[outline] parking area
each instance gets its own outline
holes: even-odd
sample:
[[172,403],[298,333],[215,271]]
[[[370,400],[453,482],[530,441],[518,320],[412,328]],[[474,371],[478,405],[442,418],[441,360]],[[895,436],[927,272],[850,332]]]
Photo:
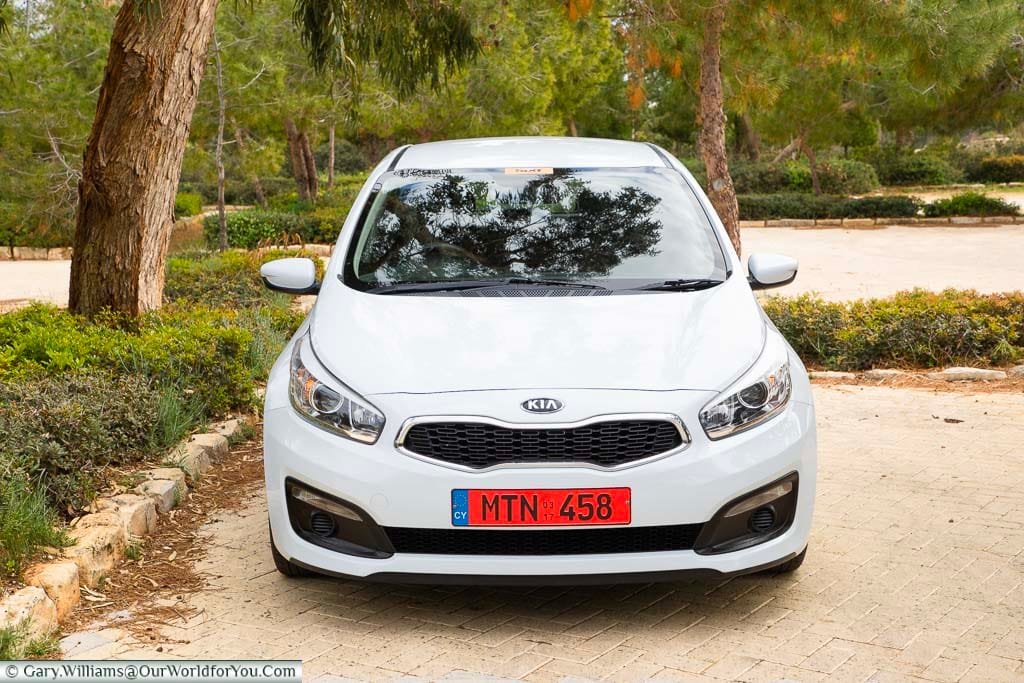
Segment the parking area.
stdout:
[[302,658],[306,680],[457,679],[489,677],[532,680],[872,680],[987,681],[1024,680],[1024,396],[1004,393],[971,394],[861,386],[816,387],[821,455],[816,516],[808,560],[799,572],[784,578],[753,576],[724,581],[578,588],[482,588],[390,586],[328,580],[288,580],[274,571],[266,541],[266,515],[262,492],[255,489],[241,511],[228,512],[203,531],[211,550],[199,568],[209,576],[210,588],[186,598],[200,611],[185,627],[165,626],[158,641],[144,647],[129,639],[72,651],[74,657]]

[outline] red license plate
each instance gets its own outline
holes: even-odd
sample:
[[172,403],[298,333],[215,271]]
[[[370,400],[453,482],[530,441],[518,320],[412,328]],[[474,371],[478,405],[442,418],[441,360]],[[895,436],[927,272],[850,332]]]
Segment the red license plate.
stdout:
[[631,522],[630,488],[595,488],[591,489],[458,489],[452,491],[452,525],[457,526],[551,526],[574,525],[625,525]]

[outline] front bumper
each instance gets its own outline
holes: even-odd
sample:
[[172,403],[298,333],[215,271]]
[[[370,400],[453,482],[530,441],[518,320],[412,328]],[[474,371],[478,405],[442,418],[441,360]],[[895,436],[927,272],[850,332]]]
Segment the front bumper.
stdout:
[[[401,453],[395,447],[395,437],[405,417],[434,414],[491,416],[509,421],[544,421],[515,411],[528,392],[514,391],[474,392],[433,395],[381,395],[371,398],[390,418],[381,439],[373,447],[352,442],[326,432],[300,419],[285,402],[271,400],[270,393],[284,388],[272,380],[265,419],[265,462],[272,537],[279,552],[293,562],[326,574],[382,580],[515,583],[645,580],[691,575],[721,576],[765,569],[794,557],[805,548],[810,530],[815,485],[816,451],[813,405],[795,397],[781,416],[744,433],[716,442],[709,441],[697,425],[695,414],[711,396],[708,392],[559,391],[568,408],[558,419],[584,419],[613,404],[617,413],[671,412],[682,416],[693,440],[686,449],[635,467],[613,471],[577,466],[514,467],[472,472],[460,471]],[[312,543],[294,530],[288,511],[286,481],[295,481],[354,505],[381,528],[451,529],[451,489],[472,488],[589,488],[627,486],[632,490],[632,527],[706,524],[731,501],[795,472],[800,481],[792,520],[784,532],[749,548],[707,555],[693,550],[556,555],[459,555],[393,552],[367,558]],[[540,535],[549,529],[529,530]]]

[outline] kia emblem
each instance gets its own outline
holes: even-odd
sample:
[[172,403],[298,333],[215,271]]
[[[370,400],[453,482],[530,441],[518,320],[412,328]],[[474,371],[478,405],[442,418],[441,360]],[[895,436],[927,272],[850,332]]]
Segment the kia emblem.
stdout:
[[521,406],[523,410],[532,413],[554,413],[563,409],[564,405],[560,400],[549,398],[534,398],[522,402]]

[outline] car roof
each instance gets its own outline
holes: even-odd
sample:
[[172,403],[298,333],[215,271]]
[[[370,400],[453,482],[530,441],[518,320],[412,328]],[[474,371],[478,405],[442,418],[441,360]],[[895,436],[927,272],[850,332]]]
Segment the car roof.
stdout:
[[571,137],[502,137],[456,140],[416,144],[407,148],[397,161],[395,169],[499,168],[506,167],[526,168],[607,167],[633,167],[654,166],[663,167],[668,164],[651,145],[632,141]]

